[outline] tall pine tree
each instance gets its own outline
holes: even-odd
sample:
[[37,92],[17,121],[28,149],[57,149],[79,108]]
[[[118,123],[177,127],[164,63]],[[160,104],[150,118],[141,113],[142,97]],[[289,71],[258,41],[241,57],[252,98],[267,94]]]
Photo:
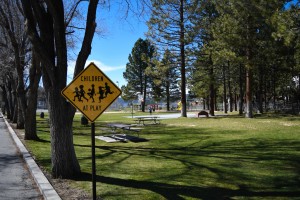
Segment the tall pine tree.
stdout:
[[188,0],[151,0],[152,6],[152,11],[151,16],[148,22],[148,29],[149,27],[148,35],[153,41],[156,45],[160,47],[160,50],[171,49],[174,51],[178,52],[177,62],[181,64],[179,64],[181,79],[180,88],[181,86],[181,103],[182,107],[181,114],[182,117],[187,117],[186,96],[186,72],[187,60],[186,55],[188,47],[191,43],[193,35],[188,33],[191,33],[191,24],[190,20],[193,12],[198,1]]
[[[130,93],[136,93],[138,92],[143,95],[143,99],[141,103],[141,107],[143,112],[145,112],[145,105],[147,94],[147,88],[150,88],[149,84],[151,81],[151,77],[145,73],[149,63],[145,61],[147,60],[151,60],[153,58],[155,49],[153,45],[152,44],[151,45],[149,40],[144,40],[140,38],[136,42],[133,48],[131,53],[128,58],[129,62],[126,65],[126,69],[124,73],[123,74],[124,79],[128,82],[126,87],[127,87],[126,91]],[[128,94],[126,95],[133,96],[129,94]]]

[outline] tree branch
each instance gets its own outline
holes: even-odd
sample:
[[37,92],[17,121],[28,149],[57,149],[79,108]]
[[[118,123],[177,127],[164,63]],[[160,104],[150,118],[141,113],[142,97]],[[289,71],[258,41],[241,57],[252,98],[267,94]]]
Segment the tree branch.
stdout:
[[84,68],[85,63],[88,57],[91,52],[91,45],[93,37],[95,32],[96,26],[96,15],[97,5],[99,1],[100,0],[90,0],[89,6],[88,7],[87,18],[86,29],[82,46],[77,59],[76,62],[74,73],[74,77],[81,72]]

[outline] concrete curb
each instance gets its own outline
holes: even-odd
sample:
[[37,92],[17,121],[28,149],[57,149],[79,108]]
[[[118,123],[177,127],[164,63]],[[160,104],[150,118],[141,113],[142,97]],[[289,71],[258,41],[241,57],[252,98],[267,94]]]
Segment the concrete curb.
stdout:
[[45,200],[61,200],[60,196],[58,194],[45,176],[34,160],[21,141],[18,137],[15,132],[2,114],[1,112],[0,115],[4,120],[11,135],[16,145],[23,157],[28,167],[30,172],[36,183]]

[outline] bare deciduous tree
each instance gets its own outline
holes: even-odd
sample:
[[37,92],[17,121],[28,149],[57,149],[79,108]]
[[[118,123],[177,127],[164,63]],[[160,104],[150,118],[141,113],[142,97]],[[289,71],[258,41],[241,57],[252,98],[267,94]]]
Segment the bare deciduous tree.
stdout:
[[[67,26],[65,19],[65,9],[63,0],[49,1],[50,0],[38,1],[22,0],[23,9],[26,17],[27,31],[34,49],[38,54],[42,62],[43,84],[47,94],[48,101],[50,122],[51,144],[52,175],[55,177],[60,177],[64,178],[71,177],[80,172],[80,167],[75,152],[73,144],[73,137],[72,126],[75,109],[64,99],[60,93],[66,85],[67,79],[67,70],[68,66],[67,49]],[[74,77],[83,70],[85,63],[91,51],[91,45],[96,27],[96,11],[99,0],[89,0],[86,6],[87,10],[85,30],[82,44],[76,62]],[[75,2],[79,4],[85,1],[80,0]]]

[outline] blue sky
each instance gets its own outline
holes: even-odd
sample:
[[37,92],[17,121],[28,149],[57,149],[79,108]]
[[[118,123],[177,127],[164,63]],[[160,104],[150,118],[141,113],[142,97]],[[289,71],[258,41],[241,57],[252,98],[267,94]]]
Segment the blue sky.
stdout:
[[140,22],[136,22],[133,27],[124,21],[116,21],[109,25],[109,32],[107,36],[101,38],[97,35],[94,39],[92,47],[92,53],[89,58],[89,61],[94,61],[97,65],[97,60],[100,66],[98,66],[113,82],[118,81],[120,84],[120,86],[125,84],[125,80],[123,78],[123,73],[125,70],[126,63],[128,62],[128,57],[133,47],[135,42],[140,38],[144,38],[144,34],[147,30],[146,25]]
[[[117,85],[121,86],[127,84],[123,77],[123,73],[125,70],[128,59],[129,54],[130,54],[135,42],[140,38],[145,38],[144,34],[147,32],[147,28],[145,20],[140,19],[132,14],[125,19],[124,16],[125,12],[119,8],[115,7],[109,11],[107,10],[99,9],[97,15],[98,20],[97,27],[104,30],[104,35],[97,35],[95,34],[92,45],[92,51],[86,63],[87,66],[91,62],[93,62]],[[73,76],[74,60],[69,63],[69,71],[68,76],[70,80]]]
[[[106,30],[103,36],[95,35],[92,45],[92,50],[91,54],[88,59],[86,65],[93,61],[113,82],[120,86],[127,84],[123,77],[123,73],[125,69],[129,54],[130,54],[135,42],[140,38],[145,38],[144,34],[147,32],[147,28],[145,20],[140,19],[132,13],[129,13],[129,16],[125,19],[124,17],[126,10],[124,3],[117,5],[111,5],[110,11],[107,10],[100,7],[98,9],[97,16],[98,20],[97,24],[98,28]],[[74,61],[70,61],[69,64],[68,82],[70,82],[73,76],[74,65]],[[295,0],[292,2],[295,3],[299,1]],[[131,1],[135,3],[135,0]]]

